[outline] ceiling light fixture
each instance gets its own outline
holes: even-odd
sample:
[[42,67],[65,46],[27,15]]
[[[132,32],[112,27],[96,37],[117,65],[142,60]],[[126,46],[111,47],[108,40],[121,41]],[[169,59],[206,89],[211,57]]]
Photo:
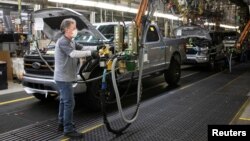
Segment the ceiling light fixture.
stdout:
[[[85,6],[92,7],[100,8],[105,9],[119,11],[123,12],[127,12],[136,14],[138,10],[139,9],[132,8],[125,6],[117,5],[109,3],[100,2],[87,0],[76,0],[72,1],[60,0],[47,0],[50,2],[60,3],[69,4]],[[165,18],[173,20],[182,20],[177,16],[175,16],[170,14],[166,14],[158,12],[155,12],[154,16],[158,17]]]
[[[222,24],[218,25],[223,28],[232,29],[239,29],[239,26],[234,26]],[[211,23],[205,22],[204,25],[215,26],[215,23]]]

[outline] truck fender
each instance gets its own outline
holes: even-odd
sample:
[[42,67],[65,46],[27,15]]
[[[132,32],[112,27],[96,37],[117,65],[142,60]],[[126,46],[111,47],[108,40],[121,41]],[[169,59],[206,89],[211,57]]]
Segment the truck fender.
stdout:
[[[88,60],[90,61],[88,65],[82,66],[81,65],[81,70],[85,70],[87,72],[92,72],[95,68],[99,66],[99,60],[97,59],[90,59],[92,60]],[[82,68],[83,67],[85,68]]]

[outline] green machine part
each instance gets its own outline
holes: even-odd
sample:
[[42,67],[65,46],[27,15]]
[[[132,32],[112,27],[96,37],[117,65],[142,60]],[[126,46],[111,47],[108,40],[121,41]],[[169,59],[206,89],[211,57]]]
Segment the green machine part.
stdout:
[[126,63],[126,67],[127,71],[135,71],[137,67],[136,65],[136,61],[134,60],[127,60]]
[[133,55],[135,54],[131,53],[131,50],[127,49],[125,51],[125,59],[126,67],[127,71],[132,71],[136,70],[137,66],[136,65],[137,59],[137,55]]
[[137,63],[138,58],[137,58],[139,54],[138,51],[138,46],[137,29],[135,23],[131,23],[128,27],[128,47],[125,51],[126,61],[126,68],[128,71],[132,71],[136,70],[137,66],[137,65],[136,61]]

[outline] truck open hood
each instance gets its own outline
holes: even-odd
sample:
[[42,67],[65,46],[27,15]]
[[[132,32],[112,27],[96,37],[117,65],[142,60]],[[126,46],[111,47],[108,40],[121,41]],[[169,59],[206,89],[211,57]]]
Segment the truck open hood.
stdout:
[[60,25],[63,19],[67,18],[71,18],[75,19],[77,24],[77,28],[79,31],[84,30],[88,30],[96,36],[96,38],[100,39],[101,40],[106,40],[106,38],[97,30],[95,28],[83,15],[77,12],[70,9],[64,8],[48,8],[46,9],[38,10],[32,13],[32,20],[34,24],[34,30],[42,30],[47,37],[52,40],[57,40],[62,34],[60,30]]
[[203,38],[208,40],[212,40],[208,30],[205,29],[198,26],[183,26],[176,28],[174,31],[174,35],[178,38],[187,38],[194,37]]

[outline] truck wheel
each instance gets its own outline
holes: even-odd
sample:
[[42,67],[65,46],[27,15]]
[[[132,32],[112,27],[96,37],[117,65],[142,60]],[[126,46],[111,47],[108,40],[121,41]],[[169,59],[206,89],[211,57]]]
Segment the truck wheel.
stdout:
[[211,71],[213,71],[215,68],[215,61],[214,57],[211,57],[207,65],[208,69]]
[[164,75],[165,79],[166,82],[171,86],[176,86],[178,83],[180,79],[181,73],[181,69],[180,64],[176,59],[174,56],[171,61],[169,69],[165,71]]
[[33,93],[33,96],[43,102],[45,102],[52,101],[56,99],[56,96],[53,96],[49,94],[48,93],[47,98],[45,94],[35,93]]
[[[84,104],[87,108],[88,109],[92,111],[100,111],[101,107],[100,99],[101,89],[101,79],[98,79],[98,80],[87,83],[87,91],[85,96],[84,97]],[[99,71],[93,71],[90,76],[89,79],[91,79],[102,75],[101,70],[97,70]]]
[[[101,109],[101,100],[100,102],[101,91],[102,79],[98,79],[98,80],[87,83],[87,92],[85,97],[85,101],[84,105],[91,111],[100,111]],[[114,103],[115,99],[114,91],[112,86],[110,86],[112,82],[111,81],[109,78],[108,74],[106,77],[107,77],[106,82],[107,80],[107,85],[106,102],[109,103]],[[96,70],[98,71],[93,71],[90,76],[90,79],[98,77],[102,75],[102,71],[100,70]]]

